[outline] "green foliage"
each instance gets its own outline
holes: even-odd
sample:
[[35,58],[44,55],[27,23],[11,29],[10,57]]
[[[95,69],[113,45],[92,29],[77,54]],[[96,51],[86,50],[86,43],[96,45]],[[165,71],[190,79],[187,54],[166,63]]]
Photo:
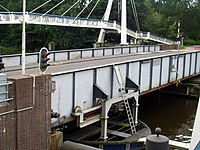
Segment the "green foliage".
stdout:
[[18,53],[20,49],[18,49],[15,47],[8,47],[0,46],[0,49],[1,55],[6,55],[13,54],[17,54]]
[[[26,25],[26,52],[30,52],[39,51],[43,46],[48,47],[49,42],[56,42],[56,49],[62,49],[81,48],[92,47],[92,44],[96,42],[99,33],[99,29],[74,28],[70,27],[42,26],[44,25]],[[3,54],[21,53],[22,31],[22,25],[0,25],[0,34],[1,32],[0,40],[0,44]],[[14,11],[22,11],[22,0],[18,1],[8,0],[4,0],[0,3],[9,10]],[[72,5],[77,1],[75,0],[68,0],[59,6],[55,9],[49,12],[49,14],[61,15]],[[64,15],[71,16],[76,16],[84,6],[85,1],[83,0],[71,10]],[[52,0],[51,2],[33,12],[37,13],[44,13],[60,2],[56,0]],[[43,1],[27,0],[27,11],[31,11],[47,1]],[[103,17],[104,10],[98,7],[96,11],[92,13],[94,19],[96,15],[101,14],[99,18]],[[87,17],[87,16],[92,8],[88,8],[80,17]],[[0,6],[0,11],[6,11],[1,8]],[[91,7],[95,6],[91,2]],[[103,2],[103,6],[104,5],[108,4]],[[107,7],[103,7],[104,9]]]
[[199,1],[187,0],[159,0],[157,1],[151,0],[156,12],[160,12],[162,15],[164,19],[162,20],[164,21],[166,25],[166,29],[170,29],[168,33],[168,34],[175,35],[173,36],[177,35],[177,23],[179,17],[181,21],[181,33],[184,33],[191,39],[197,40],[200,39],[200,23],[199,25],[200,19],[200,5]]
[[186,40],[184,40],[184,45],[189,46],[196,45],[200,45],[200,40],[195,40],[197,41],[190,39]]
[[181,45],[180,44],[180,49],[185,49],[186,47],[187,46]]
[[[137,9],[138,17],[140,25],[142,31],[145,31],[165,36],[166,37],[170,37],[175,39],[177,35],[177,23],[179,17],[181,21],[181,33],[185,33],[188,39],[194,39],[192,40],[183,40],[186,45],[200,44],[200,2],[191,0],[135,0]],[[98,29],[79,28],[67,27],[46,26],[40,25],[26,25],[26,35],[27,41],[26,46],[27,52],[31,52],[38,51],[41,47],[46,46],[47,48],[49,42],[56,42],[56,49],[84,48],[93,46],[91,45],[97,41],[98,35],[100,30]],[[3,55],[4,54],[21,53],[21,45],[22,25],[0,25],[0,44]],[[0,4],[6,8],[11,11],[15,11],[22,12],[22,0],[1,0]],[[53,10],[48,13],[50,14],[61,15],[74,4],[78,0],[67,0]],[[103,17],[108,1],[100,1],[96,8],[94,10],[90,17],[100,19]],[[110,20],[114,20],[120,23],[121,18],[120,7],[118,7],[120,0],[114,0],[113,3],[112,11],[110,16]],[[128,20],[127,24],[129,29],[136,30],[136,26],[134,18],[130,1],[127,1],[127,14]],[[77,16],[86,4],[87,0],[81,0],[74,8],[66,13],[65,16]],[[48,0],[36,1],[38,0],[27,0],[27,11],[32,11],[40,5]],[[35,13],[44,13],[61,1],[56,0],[52,0],[51,2],[35,11]],[[90,12],[94,6],[97,0],[93,0],[88,7],[79,17],[87,17]],[[115,36],[108,34],[110,37],[106,36],[108,41],[119,41],[119,36]],[[4,9],[0,7],[0,11],[5,11]]]
[[168,32],[169,34],[169,32],[166,26],[166,23],[163,17],[160,13],[155,11],[152,5],[149,0],[144,0],[144,5],[147,11],[146,18],[144,24],[144,26],[145,30],[155,33],[162,35],[167,35]]

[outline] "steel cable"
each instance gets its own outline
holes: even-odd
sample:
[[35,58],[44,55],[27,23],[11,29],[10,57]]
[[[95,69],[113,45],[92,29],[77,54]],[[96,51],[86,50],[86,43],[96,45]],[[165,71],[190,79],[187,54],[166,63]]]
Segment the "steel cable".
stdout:
[[98,4],[100,0],[98,0],[88,15],[87,18],[88,19]]

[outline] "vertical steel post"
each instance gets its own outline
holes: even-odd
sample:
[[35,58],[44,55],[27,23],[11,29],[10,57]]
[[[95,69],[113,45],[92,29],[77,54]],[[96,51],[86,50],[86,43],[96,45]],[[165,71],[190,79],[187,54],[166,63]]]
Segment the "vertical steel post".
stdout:
[[126,9],[127,11],[126,4],[126,0],[122,0],[122,2],[120,3],[122,3],[121,18],[121,43],[119,44],[123,45],[127,45],[127,32],[126,34],[127,30],[127,14]]
[[22,29],[23,27],[22,32],[22,75],[25,75],[25,60],[26,46],[26,35],[25,26],[26,28],[25,24],[26,18],[25,19],[26,5],[26,0],[23,0],[23,24]]
[[105,141],[108,137],[107,136],[107,124],[108,114],[107,114],[109,110],[108,106],[107,105],[107,100],[103,100],[102,103],[102,108],[101,123],[101,137],[100,138]]
[[180,27],[181,23],[180,22],[180,18],[178,18],[178,29],[177,38],[181,37],[180,36]]
[[137,91],[137,92],[134,98],[135,98],[136,103],[135,108],[135,125],[139,124],[138,123],[138,114],[139,100],[139,91]]

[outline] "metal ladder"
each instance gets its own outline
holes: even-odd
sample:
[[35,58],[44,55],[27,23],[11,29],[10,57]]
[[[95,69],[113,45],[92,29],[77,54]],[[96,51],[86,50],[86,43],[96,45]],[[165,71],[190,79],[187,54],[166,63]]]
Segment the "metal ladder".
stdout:
[[120,70],[119,66],[117,66],[113,65],[114,69],[117,79],[118,83],[120,87],[120,90],[121,94],[126,110],[129,122],[130,127],[131,129],[131,133],[134,134],[136,133],[136,129],[134,123],[133,115],[132,115],[129,103],[127,97],[126,99],[125,85],[123,81],[123,80]]

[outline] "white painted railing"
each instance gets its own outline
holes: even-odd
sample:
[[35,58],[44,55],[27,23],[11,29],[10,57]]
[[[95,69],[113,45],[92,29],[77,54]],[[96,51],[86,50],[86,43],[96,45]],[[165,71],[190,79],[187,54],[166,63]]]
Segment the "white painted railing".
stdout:
[[[92,28],[101,28],[106,29],[117,30],[120,34],[121,30],[121,26],[112,21],[107,21],[96,19],[77,18],[73,17],[65,16],[52,15],[46,14],[46,15],[38,13],[31,13],[27,12],[25,16],[26,17],[25,19],[28,24],[40,24],[44,25],[61,26],[83,27]],[[127,29],[127,33],[128,35],[137,39],[143,39],[150,40],[166,44],[175,44],[175,42],[171,40],[164,38],[161,37],[157,35],[152,34],[149,32],[137,32]],[[21,24],[23,15],[22,12],[0,12],[0,24]]]
[[[50,56],[50,61],[61,61],[77,59],[83,58],[96,57],[107,56],[112,55],[123,54],[134,53],[138,53],[150,51],[159,51],[161,46],[159,45],[153,46],[155,45],[146,45],[144,46],[124,47],[118,47],[100,48],[96,48],[82,49],[64,50],[50,51],[50,53],[49,58]],[[21,54],[15,54],[11,55],[3,55],[2,58],[3,63],[4,61],[5,67],[17,66],[21,65]],[[34,64],[39,63],[39,52],[34,52],[36,53],[27,53],[26,56],[26,64]]]

